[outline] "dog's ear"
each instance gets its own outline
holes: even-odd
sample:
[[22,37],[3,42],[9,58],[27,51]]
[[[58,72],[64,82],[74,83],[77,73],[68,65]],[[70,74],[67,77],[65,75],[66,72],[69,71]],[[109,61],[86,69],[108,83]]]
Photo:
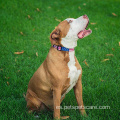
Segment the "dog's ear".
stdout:
[[61,33],[60,29],[57,28],[54,30],[53,31],[50,35],[50,40],[52,45],[56,44],[57,46],[59,44],[61,37]]

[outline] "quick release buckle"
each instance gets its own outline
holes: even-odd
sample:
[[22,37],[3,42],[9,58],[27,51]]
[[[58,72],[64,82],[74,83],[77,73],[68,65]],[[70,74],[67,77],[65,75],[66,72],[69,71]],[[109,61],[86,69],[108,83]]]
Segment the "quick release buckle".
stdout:
[[61,51],[62,47],[61,46],[57,46],[57,50],[60,51]]

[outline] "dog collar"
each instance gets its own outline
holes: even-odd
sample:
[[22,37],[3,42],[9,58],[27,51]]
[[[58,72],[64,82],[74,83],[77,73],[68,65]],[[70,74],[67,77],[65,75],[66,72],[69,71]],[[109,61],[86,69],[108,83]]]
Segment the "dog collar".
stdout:
[[74,48],[69,48],[71,49],[63,47],[55,45],[52,46],[57,49],[59,51],[66,51],[70,52],[74,51]]

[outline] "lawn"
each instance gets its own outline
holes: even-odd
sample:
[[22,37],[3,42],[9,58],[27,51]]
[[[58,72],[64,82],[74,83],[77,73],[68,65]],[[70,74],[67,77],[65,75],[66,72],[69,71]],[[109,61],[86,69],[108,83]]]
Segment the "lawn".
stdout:
[[[69,120],[116,120],[120,119],[120,56],[120,0],[75,0],[71,1],[67,0],[13,0],[1,0],[0,5],[0,120],[33,120],[35,119],[33,114],[28,114],[26,107],[26,102],[24,98],[29,80],[40,65],[45,59],[51,46],[49,36],[53,29],[58,25],[60,21],[70,17],[72,18],[76,18],[82,15],[87,14],[90,20],[90,25],[87,27],[92,29],[92,34],[85,38],[78,41],[78,46],[74,49],[79,62],[81,64],[83,71],[82,81],[83,87],[83,98],[85,106],[110,106],[110,109],[85,109],[89,117],[85,118],[80,115],[78,110],[73,109],[61,110],[61,114],[62,116],[66,115],[70,116]],[[72,89],[66,96],[61,105],[62,107],[67,106],[78,106]],[[49,120],[53,119],[53,113],[49,111],[50,112],[45,112],[39,113],[40,120]],[[17,54],[16,52],[22,52],[21,54]]]

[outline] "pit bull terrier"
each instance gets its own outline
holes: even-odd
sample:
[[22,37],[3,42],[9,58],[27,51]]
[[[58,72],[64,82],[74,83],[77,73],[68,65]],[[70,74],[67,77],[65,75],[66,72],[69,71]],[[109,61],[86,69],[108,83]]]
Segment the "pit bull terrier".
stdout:
[[[54,115],[53,115],[55,119],[65,119],[69,117],[70,116],[62,117],[60,115],[60,109],[57,108],[59,107],[61,103],[67,93],[73,88],[78,105],[79,106],[85,106],[83,105],[82,92],[82,79],[81,81],[82,73],[82,69],[76,57],[75,56],[75,51],[74,49],[77,45],[77,40],[83,38],[87,36],[92,32],[90,29],[86,30],[86,28],[89,22],[89,19],[86,14],[76,19],[70,18],[66,19],[59,24],[52,32],[50,35],[50,40],[52,45],[47,56],[45,60],[34,74],[29,82],[27,91],[26,96],[27,106],[30,112],[31,111],[40,111],[46,109],[46,108],[54,111]],[[80,109],[80,111],[82,115],[86,115],[86,113],[84,109]]]

